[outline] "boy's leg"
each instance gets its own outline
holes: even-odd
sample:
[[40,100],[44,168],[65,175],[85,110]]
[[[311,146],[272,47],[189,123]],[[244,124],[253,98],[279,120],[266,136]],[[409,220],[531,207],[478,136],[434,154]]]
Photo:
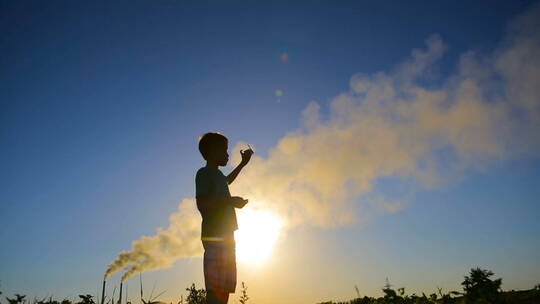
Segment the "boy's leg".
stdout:
[[207,304],[227,304],[229,296],[228,292],[219,291],[215,291],[211,289],[210,289],[206,291],[207,299]]
[[224,258],[227,253],[226,248],[223,244],[214,242],[203,242],[204,250],[203,264],[205,281],[207,304],[225,304],[228,302],[229,292],[222,289],[225,280],[227,279],[224,264],[226,260]]

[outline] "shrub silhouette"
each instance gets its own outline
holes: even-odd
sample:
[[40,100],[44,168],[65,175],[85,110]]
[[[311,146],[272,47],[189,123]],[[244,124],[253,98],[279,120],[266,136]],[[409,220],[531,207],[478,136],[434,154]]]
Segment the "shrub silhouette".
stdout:
[[[92,300],[93,296],[88,294],[86,295],[79,295],[79,296],[81,299],[81,301],[76,304],[95,304],[94,300],[93,299]],[[63,302],[62,304],[64,304]]]
[[203,289],[198,289],[196,288],[194,283],[193,283],[190,288],[186,288],[186,289],[189,293],[186,299],[186,304],[206,304],[206,291]]
[[15,299],[11,299],[6,297],[7,301],[8,299],[9,304],[17,304],[24,303],[26,301],[25,298],[26,297],[25,295],[15,294],[16,298]]
[[247,287],[246,287],[244,282],[241,283],[242,287],[241,296],[239,300],[240,304],[246,304],[249,299],[249,297],[247,295]]
[[465,293],[465,299],[466,303],[487,303],[492,304],[501,303],[500,290],[502,279],[491,280],[490,278],[494,273],[488,270],[484,270],[479,268],[474,268],[470,270],[470,275],[465,277],[465,279],[462,283]]

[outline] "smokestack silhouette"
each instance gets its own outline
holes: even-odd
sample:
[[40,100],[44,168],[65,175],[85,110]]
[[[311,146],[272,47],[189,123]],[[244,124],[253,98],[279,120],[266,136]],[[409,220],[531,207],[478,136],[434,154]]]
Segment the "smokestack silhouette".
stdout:
[[102,295],[101,300],[101,304],[104,304],[105,291],[106,285],[106,280],[103,280]]
[[121,281],[120,287],[120,291],[119,296],[118,304],[121,304],[122,302],[122,286],[123,282]]

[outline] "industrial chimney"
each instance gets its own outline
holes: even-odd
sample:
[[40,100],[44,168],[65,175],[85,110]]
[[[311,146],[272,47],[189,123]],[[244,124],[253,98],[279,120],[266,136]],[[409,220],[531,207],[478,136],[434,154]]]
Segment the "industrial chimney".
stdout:
[[102,291],[101,304],[105,304],[104,303],[105,292],[106,280],[103,280],[103,286]]
[[122,288],[123,290],[122,286],[123,282],[121,281],[120,287],[120,291],[119,296],[118,304],[121,304],[122,302]]

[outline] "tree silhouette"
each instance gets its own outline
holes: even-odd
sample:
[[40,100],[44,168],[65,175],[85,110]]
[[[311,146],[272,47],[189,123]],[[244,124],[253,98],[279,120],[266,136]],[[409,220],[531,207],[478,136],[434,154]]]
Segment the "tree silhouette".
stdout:
[[81,301],[76,304],[95,304],[94,300],[93,299],[92,300],[93,296],[88,294],[86,295],[79,295],[79,296],[81,299]]
[[386,278],[386,283],[383,288],[382,290],[384,293],[385,294],[384,299],[389,300],[396,300],[398,296],[397,295],[396,291],[392,289],[392,285],[389,282],[388,278]]
[[6,297],[7,301],[8,299],[9,304],[18,304],[23,303],[26,301],[24,300],[26,296],[25,295],[15,294],[16,298],[15,299],[11,299]]
[[502,303],[499,295],[502,279],[491,280],[490,278],[494,273],[488,270],[484,270],[479,268],[472,268],[470,272],[469,276],[465,276],[465,280],[462,283],[465,293],[465,297],[466,303],[489,303],[491,304]]
[[189,293],[186,299],[186,304],[206,304],[206,291],[203,289],[196,289],[195,284],[193,283],[190,288],[186,288],[186,289]]

